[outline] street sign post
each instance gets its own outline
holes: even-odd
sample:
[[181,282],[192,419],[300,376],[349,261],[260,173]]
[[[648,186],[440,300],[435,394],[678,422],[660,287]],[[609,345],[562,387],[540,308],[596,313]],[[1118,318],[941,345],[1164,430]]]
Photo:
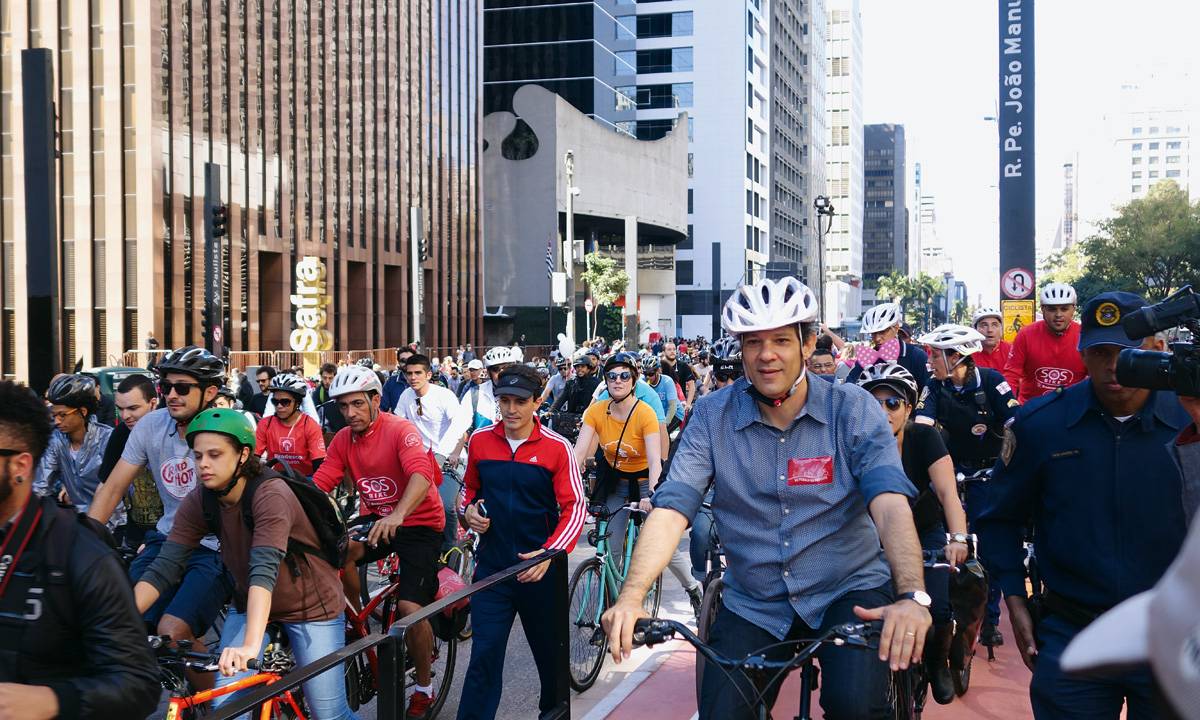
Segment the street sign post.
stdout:
[[1001,289],[1005,297],[1014,300],[1026,299],[1031,293],[1034,285],[1034,276],[1032,272],[1024,268],[1011,268],[1003,274],[1001,280]]
[[590,339],[591,335],[591,319],[592,313],[595,307],[594,303],[591,297],[586,298],[584,303],[585,315],[585,322],[587,339]]

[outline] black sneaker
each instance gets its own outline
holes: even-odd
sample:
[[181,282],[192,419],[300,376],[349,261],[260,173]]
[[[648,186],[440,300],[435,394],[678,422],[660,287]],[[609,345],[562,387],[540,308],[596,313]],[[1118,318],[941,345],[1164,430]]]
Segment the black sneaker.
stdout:
[[979,643],[986,647],[994,647],[1001,646],[1005,643],[1003,636],[996,625],[990,624],[984,624],[981,629]]
[[698,621],[703,597],[701,589],[698,587],[688,591],[689,599],[695,616]]

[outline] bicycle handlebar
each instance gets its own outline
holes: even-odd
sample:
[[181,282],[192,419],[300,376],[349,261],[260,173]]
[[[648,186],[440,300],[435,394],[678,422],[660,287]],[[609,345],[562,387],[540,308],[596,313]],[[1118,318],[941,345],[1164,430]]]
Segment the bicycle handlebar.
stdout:
[[754,671],[765,671],[790,669],[802,664],[823,645],[852,646],[870,649],[877,649],[883,621],[875,621],[864,623],[846,623],[832,627],[820,638],[789,641],[784,644],[793,645],[798,650],[787,660],[770,660],[765,657],[765,652],[782,644],[775,644],[753,651],[742,659],[732,659],[718,654],[685,625],[676,621],[663,619],[643,618],[635,622],[633,641],[635,646],[660,644],[678,635],[695,647],[706,659],[728,670],[739,669]]
[[[219,654],[192,652],[186,648],[191,648],[191,643],[187,641],[174,642],[169,635],[159,635],[147,637],[150,648],[155,651],[161,661],[176,662],[189,669],[205,672],[218,671]],[[247,668],[256,671],[260,669],[260,662],[256,657],[247,661]]]

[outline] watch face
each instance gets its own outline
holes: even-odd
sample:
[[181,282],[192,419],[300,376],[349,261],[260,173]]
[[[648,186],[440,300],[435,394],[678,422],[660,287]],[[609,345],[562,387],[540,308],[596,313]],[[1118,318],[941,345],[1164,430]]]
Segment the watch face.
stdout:
[[909,594],[909,597],[923,607],[928,608],[932,605],[932,600],[930,595],[923,591],[916,591]]

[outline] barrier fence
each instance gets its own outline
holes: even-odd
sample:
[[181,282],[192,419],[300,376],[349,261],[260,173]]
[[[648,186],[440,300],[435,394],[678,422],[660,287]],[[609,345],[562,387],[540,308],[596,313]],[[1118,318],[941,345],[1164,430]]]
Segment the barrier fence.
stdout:
[[[284,350],[232,351],[227,354],[228,367],[243,370],[248,368],[268,365],[280,369],[304,366],[306,358],[316,358],[316,363],[352,364],[363,358],[370,358],[386,371],[392,370],[397,364],[397,347],[347,351],[335,350],[306,353]],[[111,364],[133,367],[148,367],[152,361],[156,364],[169,350],[128,350],[119,357],[109,356]],[[547,358],[553,346],[543,345],[526,345],[524,355],[527,360],[537,357]],[[436,347],[422,350],[432,358],[455,357],[458,348]],[[476,351],[481,360],[484,349]]]
[[307,665],[293,670],[277,682],[240,693],[209,716],[213,720],[230,720],[253,710],[269,700],[298,687],[303,683],[374,648],[378,648],[377,700],[376,718],[401,718],[405,711],[406,658],[405,635],[409,629],[465,598],[509,580],[525,570],[548,561],[552,565],[542,582],[552,582],[554,590],[552,606],[546,609],[545,619],[556,627],[555,668],[555,707],[543,715],[530,714],[542,720],[570,720],[570,705],[568,628],[569,616],[567,585],[567,552],[558,549],[525,561],[473,583],[457,592],[423,608],[418,612],[396,621],[387,633],[374,633]]

